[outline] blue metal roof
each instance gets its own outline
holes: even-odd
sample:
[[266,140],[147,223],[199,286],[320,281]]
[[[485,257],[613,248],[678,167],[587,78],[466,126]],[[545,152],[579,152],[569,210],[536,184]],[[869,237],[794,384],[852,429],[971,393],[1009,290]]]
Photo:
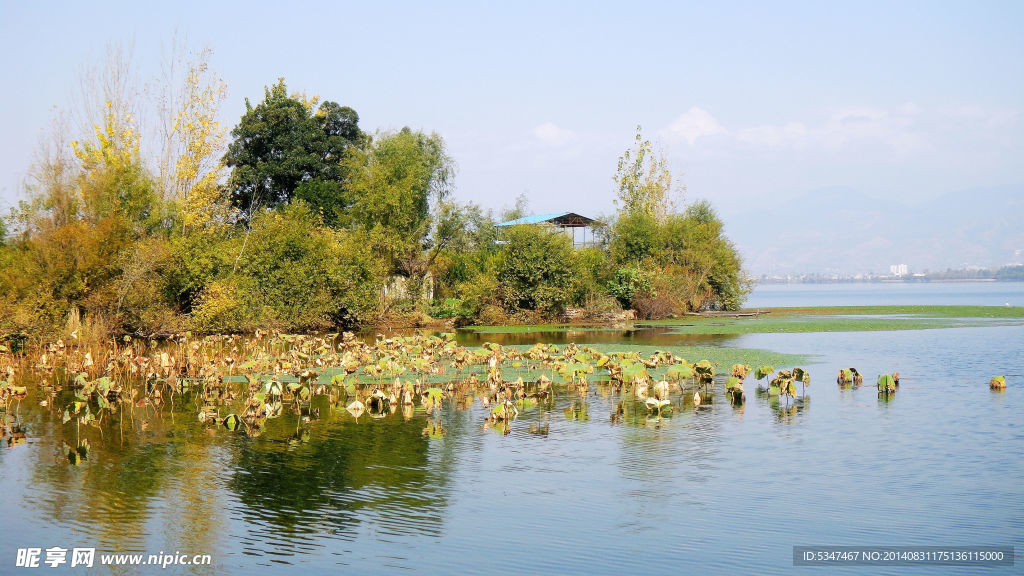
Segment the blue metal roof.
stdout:
[[496,225],[499,226],[508,226],[526,224],[537,224],[545,222],[549,220],[563,216],[569,213],[564,212],[562,213],[556,213],[537,215],[526,216],[504,222]]
[[536,215],[526,216],[497,224],[495,225],[500,227],[527,224],[539,224],[569,216],[574,216],[583,219],[584,222],[589,222],[593,220],[585,217],[581,217],[573,212],[563,212],[561,213],[555,213]]

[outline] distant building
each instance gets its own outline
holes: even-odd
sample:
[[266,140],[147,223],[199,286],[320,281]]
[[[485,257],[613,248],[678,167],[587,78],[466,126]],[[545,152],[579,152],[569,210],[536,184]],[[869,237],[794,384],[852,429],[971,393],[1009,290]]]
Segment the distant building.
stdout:
[[890,266],[890,271],[893,276],[899,277],[903,277],[907,275],[909,271],[907,264],[895,264]]
[[[592,226],[598,221],[572,212],[558,213],[527,216],[496,224],[497,228],[520,225],[546,225],[553,226],[572,238],[574,247],[580,247],[595,244],[597,239]],[[589,227],[590,231],[589,238],[587,232]]]

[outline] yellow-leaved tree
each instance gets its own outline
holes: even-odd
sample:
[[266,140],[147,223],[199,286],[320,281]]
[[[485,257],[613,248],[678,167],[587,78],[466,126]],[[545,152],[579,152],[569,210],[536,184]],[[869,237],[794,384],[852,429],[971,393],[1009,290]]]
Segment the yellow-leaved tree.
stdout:
[[210,50],[203,50],[185,62],[186,72],[180,88],[175,88],[174,70],[181,57],[177,55],[168,68],[166,95],[159,105],[163,120],[164,139],[160,170],[165,199],[175,204],[183,233],[195,232],[204,229],[219,229],[230,220],[230,205],[225,195],[222,183],[226,176],[226,168],[222,160],[225,151],[227,130],[217,119],[218,111],[227,93],[226,83],[209,68]]
[[[673,176],[669,167],[667,158],[662,150],[654,148],[651,142],[643,137],[641,127],[638,125],[635,140],[635,148],[631,150],[627,149],[618,160],[617,170],[613,178],[617,188],[616,206],[621,213],[632,214],[646,214],[661,222],[676,209],[675,192],[673,188]],[[680,186],[680,195],[686,188]]]

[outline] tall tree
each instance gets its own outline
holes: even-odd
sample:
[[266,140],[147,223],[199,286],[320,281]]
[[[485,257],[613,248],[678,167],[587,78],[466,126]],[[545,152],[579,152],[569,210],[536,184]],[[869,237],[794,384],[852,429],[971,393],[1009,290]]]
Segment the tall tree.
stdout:
[[288,95],[284,79],[266,89],[264,101],[253,107],[246,99],[246,112],[231,133],[233,139],[225,156],[225,164],[234,169],[228,182],[233,203],[244,212],[244,218],[250,218],[257,209],[277,207],[299,196],[327,215],[333,215],[346,204],[342,159],[349,148],[358,145],[363,138],[355,111],[332,102],[324,102],[317,107],[316,101]]
[[[227,93],[226,83],[208,67],[211,51],[204,50],[197,53],[174,52],[165,65],[165,89],[158,102],[161,123],[162,147],[159,165],[159,173],[164,199],[176,205],[181,231],[192,231],[205,227],[223,226],[229,219],[230,208],[222,184],[226,171],[223,161],[228,130],[217,121],[219,108]],[[179,80],[175,74],[181,65],[185,67],[185,77]]]
[[621,212],[629,214],[634,213],[646,213],[659,220],[663,219],[675,209],[673,194],[673,177],[663,151],[655,149],[650,141],[644,138],[639,125],[635,137],[635,148],[631,150],[627,149],[619,159],[616,173],[613,178],[617,187],[616,205]]
[[440,250],[449,243],[459,228],[459,212],[445,202],[450,191],[455,162],[447,155],[443,139],[439,135],[410,130],[407,126],[398,132],[379,135],[366,150],[352,152],[345,161],[349,175],[348,184],[353,203],[345,218],[346,224],[373,232],[380,253],[386,257],[393,272],[408,277],[408,293],[418,301],[423,279]]

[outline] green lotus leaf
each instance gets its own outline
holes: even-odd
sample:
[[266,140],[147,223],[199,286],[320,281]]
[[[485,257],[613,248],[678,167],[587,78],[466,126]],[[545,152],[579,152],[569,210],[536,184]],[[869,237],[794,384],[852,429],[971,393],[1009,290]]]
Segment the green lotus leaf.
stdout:
[[689,364],[684,363],[680,364],[673,364],[666,370],[665,374],[666,378],[677,380],[690,379],[693,375],[693,369]]

